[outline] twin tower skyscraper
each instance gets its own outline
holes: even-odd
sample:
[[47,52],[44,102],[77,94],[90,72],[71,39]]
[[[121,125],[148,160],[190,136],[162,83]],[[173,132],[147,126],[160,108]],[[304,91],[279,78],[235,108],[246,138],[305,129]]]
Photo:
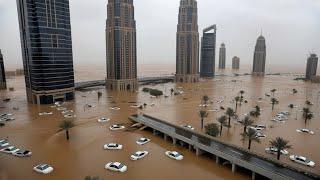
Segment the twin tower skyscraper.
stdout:
[[[25,77],[27,96],[28,101],[35,104],[50,104],[56,101],[74,100],[74,89],[75,91],[73,59],[69,0],[17,0],[22,53]],[[108,89],[119,91],[136,91],[138,87],[137,72],[137,58],[136,25],[134,10],[133,0],[108,0],[107,10],[106,31],[106,62],[107,70],[106,85]],[[179,17],[177,28],[176,65],[176,82],[198,82],[200,77],[199,68],[199,41],[197,0],[180,0]],[[204,30],[204,34],[201,45],[201,75],[210,76],[214,74],[216,30],[215,25]],[[264,71],[260,66],[266,63],[259,61],[266,57],[259,51],[263,49],[263,46],[258,46],[255,58],[258,60],[254,69],[258,71]]]

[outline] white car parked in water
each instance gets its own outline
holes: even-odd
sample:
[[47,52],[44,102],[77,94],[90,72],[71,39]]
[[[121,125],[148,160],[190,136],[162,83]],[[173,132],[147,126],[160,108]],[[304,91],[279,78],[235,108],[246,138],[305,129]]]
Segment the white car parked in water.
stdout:
[[291,160],[304,165],[308,166],[313,167],[315,166],[315,162],[312,161],[306,158],[306,157],[294,155],[291,155],[290,158]]
[[[266,153],[273,154],[277,154],[278,153],[278,149],[275,147],[269,147],[265,149]],[[290,153],[286,150],[281,150],[280,152],[282,153],[280,154],[287,155]]]
[[264,125],[256,125],[254,126],[249,127],[253,129],[255,130],[260,131],[267,129],[266,128],[266,126]]
[[308,129],[303,129],[305,128],[301,129],[297,129],[296,131],[300,133],[310,134],[313,135],[314,133],[314,132]]
[[99,121],[97,122],[101,123],[105,123],[111,120],[108,118],[101,118],[97,120]]
[[10,145],[8,141],[3,139],[1,140],[0,141],[0,147],[5,147]]
[[39,173],[46,174],[48,174],[52,172],[53,171],[53,167],[49,166],[51,165],[45,164],[40,164],[38,165],[33,168],[34,170],[35,171]]
[[27,150],[18,150],[18,151],[11,153],[14,155],[20,157],[28,157],[32,155],[32,152]]
[[118,124],[110,126],[110,130],[114,131],[119,130],[125,129],[125,126]]
[[123,172],[127,171],[127,166],[124,166],[126,165],[119,163],[121,162],[110,162],[105,165],[105,169],[118,172]]
[[9,147],[4,148],[0,150],[0,152],[3,152],[8,154],[12,154],[20,150],[20,149],[17,148],[13,146],[9,146]]
[[181,126],[183,127],[190,130],[194,130],[195,128],[190,125],[185,125]]
[[149,152],[147,151],[139,151],[135,152],[134,154],[132,154],[130,158],[132,159],[130,160],[138,160],[143,158],[149,154]]
[[143,145],[148,143],[149,141],[150,143],[150,139],[146,138],[141,138],[135,142],[139,145]]
[[108,143],[110,144],[105,144],[104,147],[105,150],[121,150],[123,147],[123,145],[115,143]]
[[182,155],[179,153],[175,151],[166,151],[165,154],[169,157],[176,160],[182,160],[183,159],[183,155]]

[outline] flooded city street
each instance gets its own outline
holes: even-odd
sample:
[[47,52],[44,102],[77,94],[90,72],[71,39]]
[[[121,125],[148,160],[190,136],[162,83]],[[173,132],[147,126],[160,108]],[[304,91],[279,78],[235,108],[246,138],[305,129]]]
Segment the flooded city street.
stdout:
[[[217,73],[228,75],[206,80],[193,84],[178,84],[172,83],[143,86],[135,93],[106,91],[104,87],[90,88],[84,91],[77,91],[75,101],[66,103],[62,106],[74,111],[76,116],[74,119],[76,126],[70,130],[70,140],[66,141],[65,132],[58,132],[61,120],[65,119],[59,110],[51,105],[31,105],[26,102],[25,90],[23,77],[9,79],[8,86],[16,88],[14,92],[4,91],[0,92],[1,99],[10,98],[10,103],[0,102],[0,113],[13,113],[15,120],[6,123],[4,127],[0,128],[0,139],[8,139],[11,144],[23,149],[29,150],[33,153],[31,157],[21,158],[2,153],[0,155],[0,180],[39,179],[84,179],[86,175],[97,176],[104,179],[200,179],[252,179],[249,173],[240,170],[233,174],[229,164],[216,164],[215,159],[207,156],[197,156],[186,148],[164,141],[161,137],[153,136],[151,132],[145,131],[112,131],[108,128],[114,124],[121,124],[128,126],[132,124],[127,118],[132,114],[145,113],[178,125],[190,125],[201,132],[199,113],[202,96],[208,95],[212,102],[206,109],[210,114],[205,120],[205,124],[212,123],[218,123],[217,118],[225,113],[221,108],[235,108],[234,98],[239,95],[239,90],[245,90],[244,97],[248,102],[238,106],[237,116],[241,119],[257,105],[262,108],[261,117],[255,118],[255,124],[261,124],[267,127],[263,132],[268,137],[261,139],[261,143],[253,142],[251,151],[270,158],[277,158],[273,155],[266,154],[264,149],[269,146],[269,141],[277,137],[283,137],[294,147],[288,150],[290,155],[292,154],[305,156],[313,160],[316,164],[315,168],[308,167],[291,162],[288,156],[281,156],[281,161],[320,175],[320,140],[320,85],[292,80],[297,77],[293,75],[269,75],[263,78],[248,76],[233,76],[231,71]],[[247,141],[243,142],[240,135],[243,131],[243,126],[233,119],[230,128],[223,128],[222,136],[216,138],[222,141],[242,147],[247,148]],[[124,173],[114,173],[104,169],[105,164],[111,161],[119,161],[128,166],[128,171]],[[53,166],[54,170],[50,175],[39,175],[31,169],[39,163],[47,163]],[[103,79],[103,68],[100,75],[85,73],[81,70],[75,73],[77,81],[81,81]],[[300,109],[307,107],[305,100],[311,101],[314,105],[309,106],[315,117],[305,125]],[[167,97],[151,98],[149,94],[141,91],[143,87],[147,87],[162,90]],[[181,161],[175,161],[165,156],[166,150],[174,150],[182,153],[185,158]],[[130,160],[130,155],[137,150],[145,150],[149,152],[148,156],[135,162]],[[285,123],[271,121],[280,111],[287,111],[291,113]],[[117,151],[104,150],[103,145],[109,143],[118,143],[124,145],[123,150]],[[271,89],[277,89],[274,95],[279,101],[273,111],[270,103]],[[141,137],[151,138],[151,142],[143,146],[138,146],[135,141]],[[295,131],[300,128],[307,128],[314,131],[314,135],[301,134]],[[110,122],[98,124],[97,120],[103,117],[110,118]],[[183,91],[180,95],[171,95],[170,88]],[[132,106],[137,105],[142,105],[147,104],[146,108],[142,110]],[[53,112],[53,115],[38,116],[42,112]],[[289,109],[289,104],[297,105],[297,108]],[[170,71],[162,71],[157,74],[170,74]],[[102,97],[98,100],[97,92],[102,92]],[[293,94],[291,89],[296,89],[299,93]],[[143,74],[150,77],[152,71]]]

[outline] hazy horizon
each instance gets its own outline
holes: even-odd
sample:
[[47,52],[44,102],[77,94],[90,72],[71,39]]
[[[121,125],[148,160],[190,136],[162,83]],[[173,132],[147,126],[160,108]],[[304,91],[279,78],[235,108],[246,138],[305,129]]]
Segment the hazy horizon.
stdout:
[[[320,1],[314,0],[262,0],[258,1],[250,0],[244,0],[240,2],[236,0],[227,0],[223,1],[213,0],[198,0],[199,33],[201,37],[203,28],[217,23],[217,33],[216,66],[218,61],[218,55],[220,44],[225,42],[227,50],[227,65],[231,65],[231,57],[238,56],[241,60],[241,64],[251,65],[255,43],[262,29],[267,45],[267,68],[275,65],[301,66],[305,67],[307,57],[310,52],[320,55]],[[175,65],[176,55],[176,27],[178,19],[178,9],[180,0],[141,0],[134,1],[135,9],[135,18],[137,22],[137,42],[138,64],[158,64]],[[74,61],[75,67],[93,64],[100,66],[105,66],[105,25],[107,0],[86,1],[82,0],[70,0]],[[16,1],[0,0],[0,48],[4,56],[5,65],[8,70],[22,66],[19,28],[16,5]]]

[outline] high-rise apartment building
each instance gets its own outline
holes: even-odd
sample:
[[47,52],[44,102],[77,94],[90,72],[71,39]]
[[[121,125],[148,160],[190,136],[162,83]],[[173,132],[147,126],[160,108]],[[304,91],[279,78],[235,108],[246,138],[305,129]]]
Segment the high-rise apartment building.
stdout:
[[266,75],[265,74],[266,56],[266,44],[265,39],[262,35],[258,37],[256,44],[254,53],[253,68],[253,75],[262,76]]
[[0,50],[0,90],[6,89],[7,88],[6,83],[6,78],[4,65],[3,56],[1,52],[1,48]]
[[198,82],[200,77],[199,72],[199,40],[198,25],[198,21],[197,0],[181,0],[180,2],[179,15],[177,28],[177,32],[176,63],[176,81],[178,82],[189,83]]
[[137,73],[137,59],[136,36],[136,23],[134,15],[134,9],[133,0],[108,0],[107,10],[106,33],[106,42],[107,70],[106,85],[108,89],[118,91],[134,91],[138,88]]
[[312,54],[308,57],[307,61],[306,74],[306,79],[309,80],[310,80],[317,75],[317,74],[318,58],[316,54]]
[[234,70],[240,69],[240,58],[236,56],[235,55],[232,59],[232,69],[236,69]]
[[57,101],[74,100],[74,78],[73,61],[72,44],[70,18],[69,0],[17,0],[18,13],[19,17],[20,32],[25,79],[27,95],[27,98],[29,102],[37,104],[49,104]]
[[216,25],[213,25],[203,30],[203,36],[201,42],[201,55],[200,72],[200,76],[203,77],[214,77],[215,73],[215,68],[216,42]]
[[226,48],[224,43],[222,43],[220,48],[219,55],[219,69],[225,69],[226,65]]

